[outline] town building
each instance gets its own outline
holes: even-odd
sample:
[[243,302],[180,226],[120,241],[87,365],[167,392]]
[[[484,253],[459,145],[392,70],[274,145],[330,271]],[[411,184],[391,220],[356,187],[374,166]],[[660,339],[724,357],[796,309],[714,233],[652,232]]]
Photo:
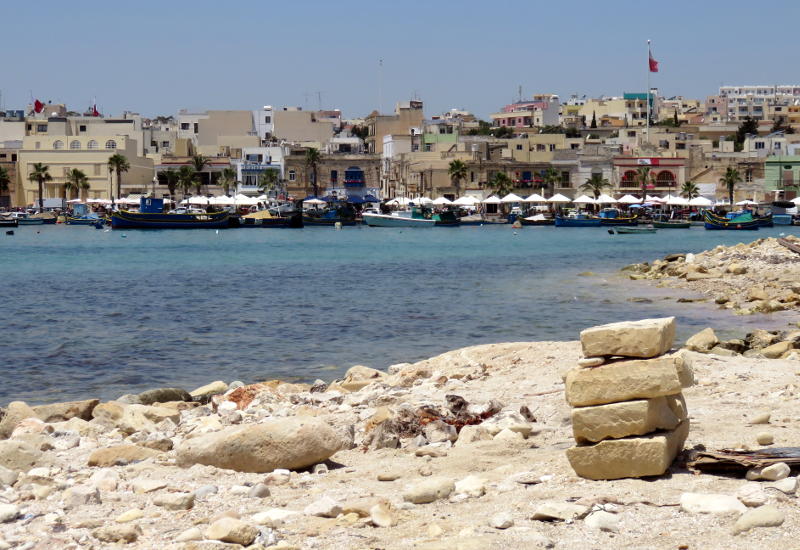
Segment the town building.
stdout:
[[421,133],[424,118],[423,109],[423,102],[418,100],[399,102],[396,106],[394,115],[384,115],[374,111],[364,120],[368,130],[368,137],[365,139],[368,153],[381,155],[384,136],[391,135],[410,135],[414,133]]
[[535,94],[530,101],[520,101],[506,105],[498,112],[490,115],[493,127],[528,128],[559,125],[560,121],[560,107],[559,96],[554,94]]
[[273,112],[273,119],[274,123],[273,138],[291,143],[311,146],[320,149],[334,136],[335,120],[328,116],[324,119],[319,118],[316,111],[305,111],[298,107],[284,107]]

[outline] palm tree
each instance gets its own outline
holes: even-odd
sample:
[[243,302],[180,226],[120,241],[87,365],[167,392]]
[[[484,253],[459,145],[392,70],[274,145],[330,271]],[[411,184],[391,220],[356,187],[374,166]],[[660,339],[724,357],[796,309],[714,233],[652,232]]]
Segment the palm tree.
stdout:
[[224,168],[222,172],[218,181],[219,185],[223,188],[225,194],[227,195],[231,187],[235,188],[237,183],[236,178],[236,171],[231,168]]
[[278,171],[271,169],[267,169],[261,176],[259,182],[259,190],[266,194],[272,191],[276,186],[278,182]]
[[699,190],[698,186],[694,183],[690,181],[686,181],[683,185],[681,189],[681,195],[686,198],[690,200],[699,196]]
[[49,173],[49,167],[41,163],[34,163],[32,166],[32,171],[28,178],[30,182],[38,182],[38,196],[39,210],[43,212],[43,201],[44,183],[52,180],[52,177]]
[[4,167],[0,166],[0,193],[5,193],[9,191],[11,182],[8,172]]
[[460,182],[466,178],[467,172],[467,165],[462,161],[457,159],[449,162],[448,172],[456,190],[456,196],[460,196],[461,193],[460,188]]
[[180,176],[178,171],[172,168],[170,168],[163,172],[164,177],[170,194],[170,198],[174,198],[175,193],[178,186]]
[[79,199],[81,195],[81,191],[89,188],[90,186],[88,178],[84,172],[78,169],[71,169],[67,174],[64,186],[64,199],[69,199],[68,193],[73,190],[76,191]]
[[602,174],[593,174],[579,189],[592,192],[594,198],[597,199],[601,195],[604,188],[611,187],[607,179],[603,178]]
[[315,148],[309,148],[306,150],[305,161],[306,166],[311,170],[312,179],[311,183],[312,185],[313,196],[318,196],[319,189],[318,191],[317,177],[318,165],[321,159],[321,156],[319,150]]
[[547,189],[551,194],[555,193],[555,185],[561,181],[561,176],[559,171],[552,167],[548,167],[545,171],[542,178],[544,184]]
[[195,173],[195,178],[197,181],[195,185],[198,194],[200,194],[202,187],[203,183],[202,178],[202,174],[206,166],[207,166],[211,163],[208,158],[201,154],[196,154],[192,156],[192,165],[194,169]]
[[653,182],[653,174],[651,174],[651,168],[648,166],[640,166],[637,170],[636,174],[635,179],[639,184],[642,192],[642,203],[644,203],[646,198],[646,193],[649,186],[652,186]]
[[513,191],[513,182],[507,174],[503,172],[496,172],[489,184],[490,187],[494,193],[501,197],[504,196]]
[[729,204],[733,206],[734,196],[734,191],[736,184],[741,181],[741,177],[737,169],[732,167],[728,167],[724,176],[720,179],[720,183],[724,184],[726,187],[728,192]]
[[181,166],[178,172],[178,184],[181,189],[183,193],[184,197],[186,196],[193,185],[195,181],[196,172],[193,167],[186,165]]
[[116,195],[118,199],[121,195],[121,174],[128,171],[130,168],[130,164],[126,157],[118,153],[116,153],[110,157],[107,162],[109,169],[114,171],[116,175]]

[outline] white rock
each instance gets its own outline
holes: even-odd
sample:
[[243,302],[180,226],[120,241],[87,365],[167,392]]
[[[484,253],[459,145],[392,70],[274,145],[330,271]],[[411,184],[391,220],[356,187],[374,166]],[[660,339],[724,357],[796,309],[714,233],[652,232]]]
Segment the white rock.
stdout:
[[768,496],[766,492],[762,490],[761,486],[758,484],[746,484],[737,491],[736,496],[746,507],[757,507],[766,504],[768,500]]
[[203,539],[203,533],[199,528],[195,527],[190,528],[185,530],[176,537],[174,541],[179,542],[197,541]]
[[521,434],[523,438],[527,438],[533,434],[538,433],[538,430],[534,430],[535,426],[519,413],[514,411],[504,411],[492,417],[481,424],[494,435],[505,429]]
[[119,480],[119,475],[113,468],[102,468],[93,473],[88,482],[99,490],[108,492],[117,490]]
[[584,516],[588,512],[589,508],[585,506],[570,503],[560,502],[546,502],[539,505],[536,509],[531,519],[536,520],[560,520],[564,521],[571,520]]
[[494,440],[501,441],[523,441],[524,437],[522,433],[506,428],[504,428],[497,433],[494,437]]
[[288,483],[290,480],[291,472],[287,469],[276,469],[271,472],[265,476],[265,484],[270,485],[282,485]]
[[748,511],[738,518],[733,529],[734,534],[738,534],[749,530],[756,527],[775,527],[783,524],[785,517],[784,513],[776,507],[770,505],[766,505]]
[[797,477],[792,477],[777,481],[773,483],[766,484],[766,487],[774,488],[786,494],[791,495],[795,494],[797,488],[798,482]]
[[304,513],[307,515],[321,517],[334,518],[342,513],[342,508],[340,503],[333,499],[327,496],[323,496],[323,497],[313,502],[304,508]]
[[131,487],[135,493],[144,494],[152,492],[163,488],[167,486],[167,482],[163,480],[143,479],[136,479],[131,483]]
[[738,499],[732,496],[719,494],[683,493],[680,498],[680,507],[682,511],[692,514],[711,514],[715,515],[736,514],[741,514],[747,509]]
[[76,485],[66,490],[64,494],[65,508],[71,509],[90,504],[101,504],[100,494],[97,488],[89,486]]
[[591,513],[584,521],[589,528],[607,532],[619,533],[619,526],[620,520],[618,515],[601,510]]
[[455,483],[455,493],[475,498],[485,495],[486,481],[478,476],[471,475]]
[[593,357],[589,358],[581,358],[578,362],[578,366],[584,368],[590,368],[599,366],[605,363],[605,359],[602,357]]
[[455,427],[440,420],[436,420],[424,426],[424,434],[427,440],[431,443],[438,443],[446,441],[455,441],[458,437]]
[[480,425],[465,425],[459,432],[457,441],[455,443],[456,446],[461,446],[484,440],[490,440],[493,438],[493,434],[485,427]]
[[5,523],[11,521],[15,519],[19,516],[19,511],[18,507],[12,504],[0,504],[0,523]]
[[512,527],[514,524],[514,520],[512,516],[507,512],[501,512],[493,515],[488,521],[488,525],[496,529],[506,529]]
[[298,512],[279,508],[272,508],[255,514],[251,518],[254,523],[275,529],[281,527],[289,517],[299,514]]
[[756,440],[759,445],[772,445],[774,442],[774,436],[769,432],[761,432],[756,435]]
[[384,503],[378,503],[370,508],[370,521],[377,527],[390,527],[395,524],[395,519],[392,514],[390,508]]
[[179,493],[167,493],[154,498],[153,503],[158,506],[174,511],[191,509],[194,505],[195,497],[194,493],[187,493],[181,492]]
[[788,477],[791,471],[789,466],[785,463],[779,462],[766,467],[761,467],[753,468],[746,473],[746,479],[751,481],[758,480],[776,481],[784,479]]
[[452,480],[444,478],[430,478],[408,488],[403,494],[403,499],[414,504],[421,504],[433,502],[438,499],[447,498],[455,489],[455,485]]

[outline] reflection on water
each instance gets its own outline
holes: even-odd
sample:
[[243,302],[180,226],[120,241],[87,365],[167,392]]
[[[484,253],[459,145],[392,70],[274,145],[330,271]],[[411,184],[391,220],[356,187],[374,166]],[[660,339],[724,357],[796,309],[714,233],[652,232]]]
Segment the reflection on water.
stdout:
[[653,235],[612,236],[598,229],[472,227],[425,230],[404,230],[358,227],[335,231],[317,227],[301,230],[162,231],[121,233],[74,226],[41,226],[36,230],[26,227],[0,241],[0,274],[5,286],[1,373],[8,382],[0,390],[0,402],[21,399],[36,402],[94,397],[109,398],[162,385],[196,387],[213,379],[250,381],[273,378],[304,380],[330,379],[356,363],[382,368],[396,362],[413,361],[465,345],[516,340],[572,340],[586,326],[619,320],[668,315],[679,316],[679,339],[709,324],[724,336],[739,336],[756,327],[785,327],[793,315],[736,317],[711,303],[675,303],[686,292],[657,288],[619,276],[618,267],[675,252],[696,251],[800,228],[778,228],[745,235],[734,232],[708,232],[701,229],[662,231]]

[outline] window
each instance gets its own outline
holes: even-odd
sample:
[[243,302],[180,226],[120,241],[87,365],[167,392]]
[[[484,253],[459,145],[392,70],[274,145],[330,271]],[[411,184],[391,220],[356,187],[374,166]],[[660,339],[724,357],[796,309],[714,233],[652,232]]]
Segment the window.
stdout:
[[656,185],[662,187],[672,187],[675,183],[675,178],[673,174],[669,171],[665,170],[658,173],[656,177]]
[[554,151],[556,149],[556,145],[554,144],[549,144],[549,151]]
[[271,116],[265,116],[265,124],[270,124],[271,122]]
[[431,148],[432,144],[430,143],[426,143],[424,146],[425,153],[426,152],[431,152],[432,149]]
[[17,160],[17,154],[12,154],[11,156],[11,160],[12,162],[16,162]]
[[81,145],[79,141],[78,140],[74,140],[70,142],[70,149],[72,150],[76,150],[81,149]]
[[79,125],[79,132],[85,132],[87,130],[87,126],[85,125]]
[[336,170],[331,170],[330,173],[330,182],[333,184],[337,183],[338,175],[338,171]]
[[561,184],[568,186],[570,182],[570,172],[568,171],[562,171],[561,174]]
[[0,153],[0,158],[4,159],[8,156],[7,155],[6,153]]
[[195,122],[197,123],[194,123],[194,132],[196,135],[199,131],[199,123]]
[[765,148],[765,143],[762,141],[757,141],[759,142],[755,142],[754,147],[757,150],[761,150]]
[[101,175],[101,164],[94,164],[94,175],[97,176]]
[[87,145],[87,149],[98,149],[98,143],[94,140],[90,140]]
[[523,148],[522,144],[517,144],[516,146],[516,150],[521,151],[523,150]]
[[745,172],[745,181],[750,184],[753,180],[753,170],[752,168],[748,168]]
[[189,123],[181,123],[180,125],[180,129],[183,130],[189,130],[190,126]]
[[117,145],[115,141],[113,140],[108,140],[105,144],[105,148],[108,149],[116,149],[117,147]]
[[47,130],[47,125],[45,124],[37,124],[36,132],[46,132]]
[[475,182],[475,173],[476,172],[472,171],[470,173],[470,180],[471,182]]
[[156,147],[157,145],[157,141],[155,140],[151,140],[151,147]]
[[162,141],[161,144],[162,147],[165,148],[169,148],[170,144],[170,142],[168,141]]
[[627,132],[627,137],[636,137],[636,132],[635,130],[631,130]]
[[780,142],[776,142],[775,144],[774,142],[774,149],[776,150],[780,150],[781,148],[781,144]]
[[41,148],[41,142],[37,141],[36,143],[35,141],[35,149],[37,149],[37,150]]
[[53,144],[53,149],[58,150],[63,149],[64,147],[64,142],[60,140],[56,140]]
[[293,182],[296,181],[296,172],[294,169],[290,169],[292,170],[289,170],[289,181]]
[[543,144],[537,144],[536,149],[538,151],[545,151],[546,149],[545,145]]

